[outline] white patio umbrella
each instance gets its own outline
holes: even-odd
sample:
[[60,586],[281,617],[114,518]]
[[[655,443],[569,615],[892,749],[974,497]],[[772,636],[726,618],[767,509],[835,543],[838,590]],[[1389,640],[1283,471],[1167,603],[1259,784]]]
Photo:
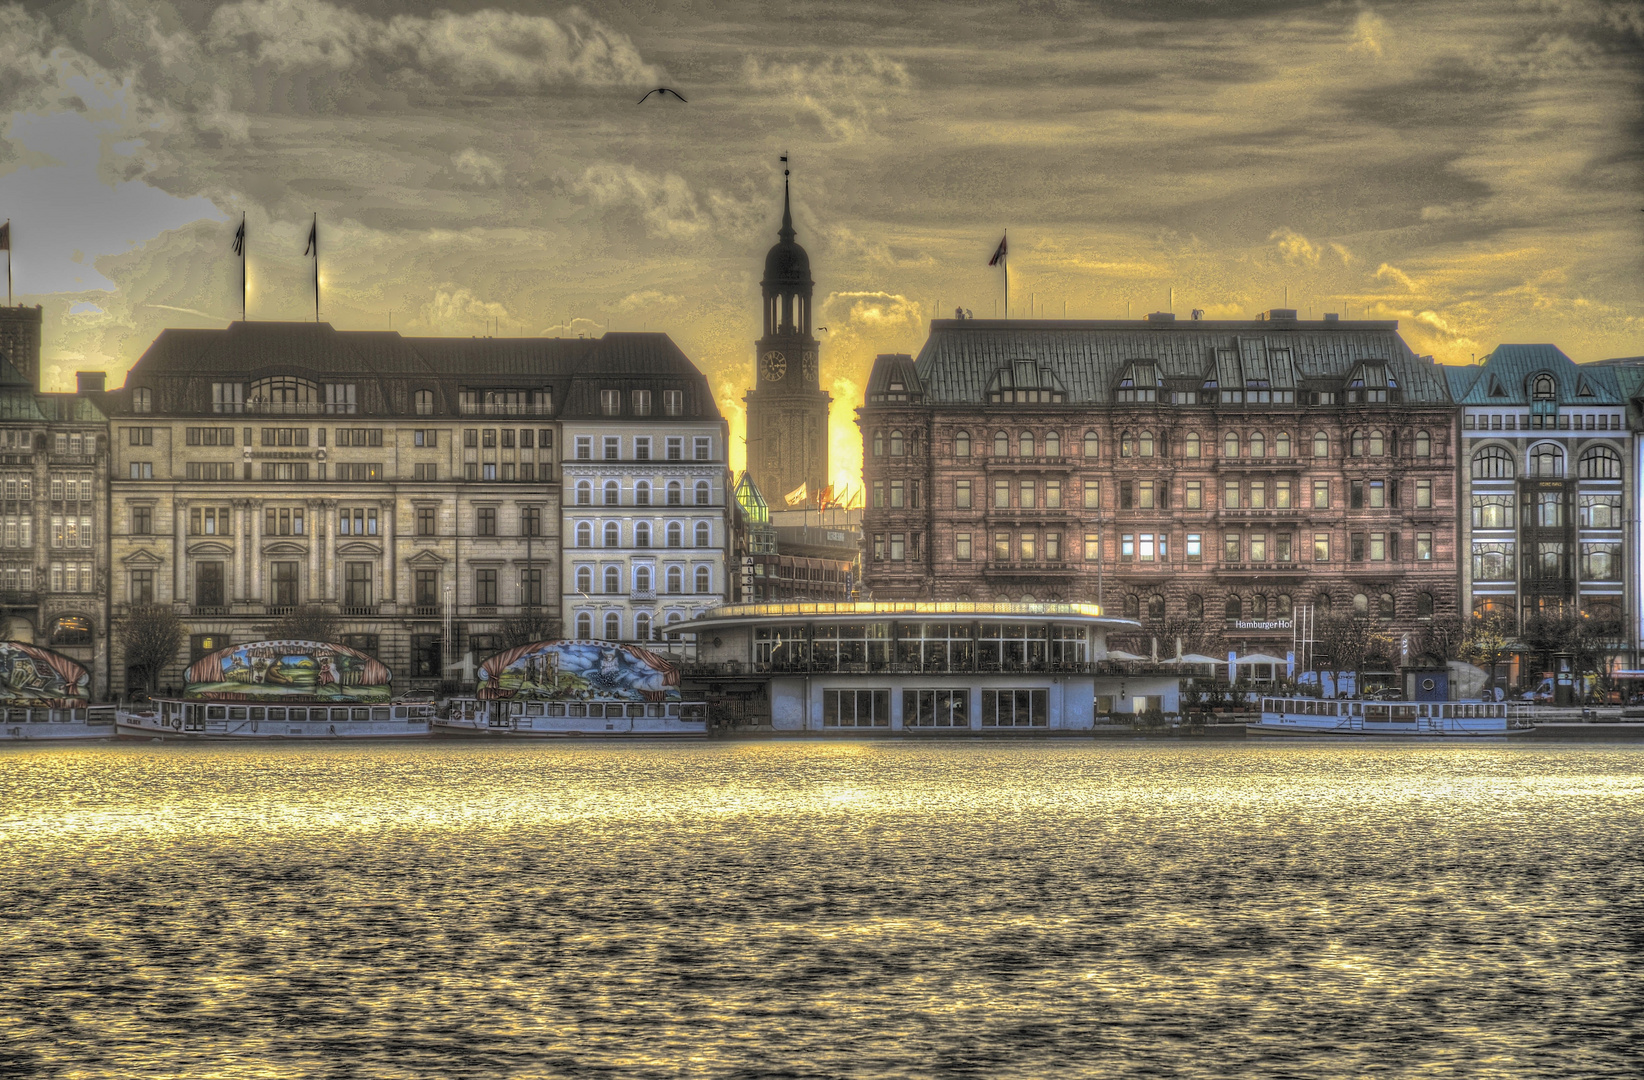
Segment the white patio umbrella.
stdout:
[[1146,659],[1141,656],[1121,650],[1110,650],[1107,655],[1107,659],[1114,660],[1134,662],[1138,662]]
[[1218,658],[1206,656],[1202,654],[1194,654],[1190,653],[1164,662],[1166,663],[1189,664],[1199,665],[1206,664],[1214,665],[1225,662]]
[[1286,665],[1288,661],[1284,658],[1261,653],[1254,653],[1246,656],[1239,656],[1236,661],[1237,666],[1265,664],[1270,665]]

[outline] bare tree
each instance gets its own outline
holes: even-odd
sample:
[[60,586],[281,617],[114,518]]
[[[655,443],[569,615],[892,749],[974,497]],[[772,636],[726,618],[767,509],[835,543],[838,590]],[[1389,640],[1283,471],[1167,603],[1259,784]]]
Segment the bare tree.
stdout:
[[1486,689],[1494,689],[1496,666],[1514,651],[1517,637],[1511,616],[1503,612],[1476,613],[1468,624],[1461,648],[1461,658],[1484,669],[1487,673]]
[[[1329,667],[1337,671],[1360,671],[1368,657],[1397,655],[1397,647],[1381,625],[1366,613],[1321,616],[1316,620],[1315,639],[1315,667]],[[1327,664],[1318,659],[1321,655],[1329,660]]]
[[1184,616],[1174,616],[1158,625],[1157,633],[1161,658],[1176,655],[1176,642],[1180,639],[1182,655],[1197,653],[1202,655],[1217,656],[1224,655],[1226,651],[1219,625],[1207,619]]
[[531,607],[523,609],[503,620],[499,628],[499,634],[504,649],[509,649],[539,641],[555,639],[560,636],[560,626],[558,618],[547,609]]
[[341,622],[337,615],[316,604],[308,604],[294,608],[271,628],[271,635],[274,639],[325,642],[336,642],[341,630]]
[[1423,627],[1419,641],[1419,647],[1424,654],[1430,655],[1442,662],[1458,658],[1463,648],[1466,635],[1466,628],[1458,614],[1433,615],[1430,622]]
[[164,668],[174,662],[185,638],[183,623],[173,608],[167,605],[152,604],[132,607],[119,626],[127,667],[140,672],[146,689],[151,693],[158,689],[159,677]]

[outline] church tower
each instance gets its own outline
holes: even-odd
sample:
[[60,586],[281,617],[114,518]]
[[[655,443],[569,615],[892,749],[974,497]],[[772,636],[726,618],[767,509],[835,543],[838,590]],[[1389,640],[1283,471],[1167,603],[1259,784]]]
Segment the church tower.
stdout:
[[819,345],[812,333],[812,286],[807,252],[795,242],[788,192],[788,168],[784,168],[784,213],[778,241],[767,253],[762,284],[764,336],[756,343],[756,387],[747,394],[747,469],[774,510],[790,508],[786,498],[804,485],[806,498],[800,505],[813,506],[828,482],[828,425],[831,396],[821,389],[819,378]]

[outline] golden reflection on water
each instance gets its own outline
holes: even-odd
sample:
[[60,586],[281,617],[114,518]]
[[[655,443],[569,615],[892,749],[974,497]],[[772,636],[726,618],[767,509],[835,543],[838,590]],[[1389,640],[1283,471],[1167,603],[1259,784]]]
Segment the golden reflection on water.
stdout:
[[1493,744],[839,743],[0,747],[0,1055],[0,1075],[87,1076],[1096,1076],[1274,1074],[1586,1075],[1627,1072],[1644,937],[1639,749]]

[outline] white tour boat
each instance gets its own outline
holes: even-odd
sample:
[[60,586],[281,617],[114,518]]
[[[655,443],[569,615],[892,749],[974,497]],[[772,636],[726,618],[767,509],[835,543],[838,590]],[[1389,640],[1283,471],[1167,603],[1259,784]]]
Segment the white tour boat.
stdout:
[[184,696],[156,698],[144,705],[119,710],[116,729],[122,738],[164,738],[199,740],[251,740],[288,739],[341,740],[426,738],[432,734],[433,704],[389,701],[390,670],[376,659],[334,643],[281,640],[235,644],[202,658],[188,669]]
[[1529,725],[1519,720],[1515,706],[1506,702],[1466,701],[1399,702],[1272,697],[1262,697],[1260,723],[1246,724],[1247,733],[1288,735],[1503,736],[1514,730],[1527,730]]
[[0,742],[16,741],[110,739],[116,736],[116,707],[112,705],[81,705],[70,708],[54,708],[9,706],[0,709]]
[[115,733],[114,705],[93,706],[89,704],[90,676],[82,664],[68,657],[24,641],[0,640],[0,741],[111,739]]
[[706,703],[682,701],[678,668],[664,656],[641,646],[594,640],[537,641],[489,657],[479,668],[476,697],[451,699],[435,730],[448,735],[516,737],[705,738],[708,732]]

